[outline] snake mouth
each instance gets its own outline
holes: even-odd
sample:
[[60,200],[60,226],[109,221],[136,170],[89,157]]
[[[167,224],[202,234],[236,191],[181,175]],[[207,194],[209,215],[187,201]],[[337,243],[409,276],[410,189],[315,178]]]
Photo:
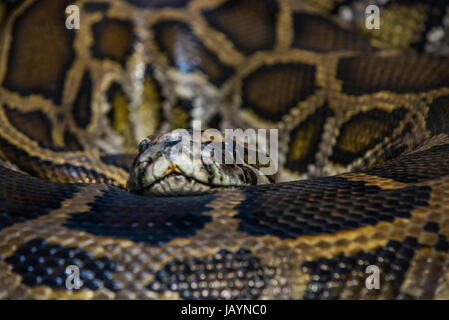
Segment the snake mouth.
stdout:
[[220,192],[229,190],[230,191],[242,186],[235,185],[225,186],[210,185],[202,182],[194,178],[178,173],[173,172],[138,190],[134,191],[137,194],[145,196],[190,196]]

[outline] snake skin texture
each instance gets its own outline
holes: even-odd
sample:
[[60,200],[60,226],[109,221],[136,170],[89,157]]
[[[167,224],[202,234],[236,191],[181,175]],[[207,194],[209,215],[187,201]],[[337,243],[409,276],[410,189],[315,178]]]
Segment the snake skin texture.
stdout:
[[[0,6],[0,298],[63,299],[449,299],[449,58],[447,54],[448,4],[444,1],[374,1],[381,7],[381,30],[366,30],[363,23],[366,0],[329,1],[247,0],[78,0],[24,0]],[[149,134],[158,134],[177,128],[189,128],[194,120],[201,120],[204,128],[275,128],[279,130],[279,162],[278,183],[245,187],[222,193],[177,197],[144,197],[126,192],[125,186],[138,143]],[[66,289],[66,266],[78,265],[83,286],[77,290]],[[81,29],[67,29],[65,8],[73,3],[80,8]],[[365,284],[369,265],[376,265],[380,271],[380,289],[368,289]]]

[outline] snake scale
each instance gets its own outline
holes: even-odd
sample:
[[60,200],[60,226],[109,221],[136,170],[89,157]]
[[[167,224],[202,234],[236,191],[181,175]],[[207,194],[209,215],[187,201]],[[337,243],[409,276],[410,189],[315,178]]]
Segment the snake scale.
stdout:
[[[448,51],[449,13],[446,1],[216,0],[43,0],[10,1],[0,5],[0,261],[0,298],[74,299],[449,299],[449,64]],[[190,126],[193,120],[202,120],[205,128],[275,128],[279,130],[279,183],[243,187],[229,192],[179,197],[143,197],[124,190],[131,163],[137,153],[137,144],[147,135]],[[381,6],[380,30],[366,30],[364,8],[371,3]],[[66,289],[66,266],[78,265],[83,286],[77,290]],[[66,6],[76,5],[79,10],[80,29],[66,29]],[[379,267],[380,287],[372,290],[365,286],[368,265]]]

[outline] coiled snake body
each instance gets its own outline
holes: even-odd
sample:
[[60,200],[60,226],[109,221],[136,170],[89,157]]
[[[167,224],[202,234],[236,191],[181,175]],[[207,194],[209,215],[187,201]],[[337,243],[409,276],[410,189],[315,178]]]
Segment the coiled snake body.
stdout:
[[[428,34],[447,17],[446,5],[438,2],[388,3],[382,10],[381,30],[360,31],[332,16],[339,6],[325,4],[329,12],[313,5],[319,1],[229,0],[172,0],[70,1],[43,0],[19,2],[1,24],[0,85],[0,298],[128,298],[253,299],[257,298],[304,299],[449,299],[449,60],[445,55],[429,55],[419,51],[436,52],[437,45]],[[279,183],[246,187],[222,193],[177,197],[143,197],[123,190],[138,141],[148,135],[188,126],[192,120],[202,120],[205,127],[234,128],[279,128]],[[80,30],[65,28],[65,8],[74,3],[80,10]],[[65,269],[70,265],[79,266],[82,285],[78,290],[67,289]],[[365,285],[368,265],[379,267],[380,289],[371,289]],[[357,7],[367,1],[347,1]]]

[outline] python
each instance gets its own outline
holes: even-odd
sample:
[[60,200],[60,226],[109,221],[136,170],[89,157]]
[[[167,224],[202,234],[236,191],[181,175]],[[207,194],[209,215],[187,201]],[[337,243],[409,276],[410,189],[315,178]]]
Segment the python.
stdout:
[[[382,28],[368,34],[357,25],[349,25],[333,14],[346,2],[273,0],[164,0],[77,0],[81,17],[80,30],[68,30],[65,25],[65,10],[72,0],[17,0],[0,23],[0,299],[36,299],[449,299],[449,61],[445,42],[429,43],[429,29],[441,24],[449,5],[444,1],[401,1],[382,6]],[[169,157],[176,146],[184,144],[174,137],[175,129],[190,128],[193,120],[202,120],[205,128],[278,129],[278,169],[274,178],[260,173],[265,164],[217,164],[206,146],[213,140],[202,135],[205,158]],[[81,289],[67,290],[65,269],[69,265],[80,266]],[[366,266],[378,265],[380,289],[366,287]]]

